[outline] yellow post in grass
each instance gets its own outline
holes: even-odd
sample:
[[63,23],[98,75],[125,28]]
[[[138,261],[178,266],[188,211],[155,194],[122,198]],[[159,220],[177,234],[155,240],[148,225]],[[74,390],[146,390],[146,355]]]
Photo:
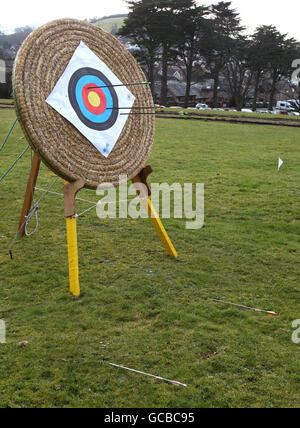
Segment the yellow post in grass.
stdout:
[[76,211],[75,197],[77,193],[84,185],[84,180],[78,180],[73,183],[69,183],[65,181],[64,188],[64,199],[65,211],[67,234],[68,256],[69,270],[69,274],[70,290],[74,297],[80,297],[79,274],[78,245],[77,234],[77,220],[75,215]]
[[70,290],[74,297],[79,297],[80,295],[79,275],[78,254],[77,230],[77,218],[66,217],[67,234],[68,252],[69,274]]
[[151,193],[150,189],[147,183],[147,179],[148,175],[152,173],[152,166],[148,166],[143,168],[141,172],[135,177],[132,180],[141,199],[148,216],[152,223],[158,235],[168,254],[172,257],[177,258],[178,254],[169,237],[160,219],[158,214],[155,209],[149,196]]
[[176,258],[178,257],[178,254],[169,237],[157,213],[155,208],[152,203],[150,198],[146,199],[148,200],[144,199],[142,200],[143,204],[154,227],[158,235],[168,254],[173,257]]

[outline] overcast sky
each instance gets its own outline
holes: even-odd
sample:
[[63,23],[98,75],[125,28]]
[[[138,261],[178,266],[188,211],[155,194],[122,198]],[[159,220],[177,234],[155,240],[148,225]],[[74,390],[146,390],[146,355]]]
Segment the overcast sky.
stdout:
[[[54,19],[67,17],[80,19],[91,18],[95,16],[101,17],[103,16],[127,12],[126,2],[122,0],[84,0],[83,2],[76,0],[52,0],[48,1],[38,0],[13,0],[10,2],[2,2],[0,18],[0,28],[7,31],[8,30],[12,31],[14,28],[28,25],[37,26]],[[254,30],[258,26],[263,24],[267,25],[271,24],[277,26],[280,31],[286,33],[300,41],[300,29],[299,20],[300,4],[299,0],[232,0],[233,6],[239,10],[244,24],[248,28],[249,32]],[[198,3],[207,5],[219,1],[205,0],[199,0]]]

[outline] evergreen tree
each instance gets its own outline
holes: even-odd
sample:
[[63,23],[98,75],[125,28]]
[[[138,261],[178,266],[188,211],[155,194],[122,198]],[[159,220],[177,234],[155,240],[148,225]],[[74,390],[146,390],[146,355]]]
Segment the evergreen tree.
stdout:
[[118,34],[129,39],[141,49],[136,54],[136,55],[141,64],[146,66],[146,71],[148,79],[152,84],[152,89],[153,95],[155,94],[154,81],[154,69],[156,61],[159,59],[159,48],[161,44],[157,32],[157,14],[156,1],[152,0],[140,0],[138,1],[128,1],[130,12],[124,23],[123,27],[119,30]]
[[150,81],[154,82],[154,67],[156,62],[160,60],[162,70],[160,104],[167,104],[168,86],[167,88],[168,76],[168,68],[170,63],[174,63],[178,55],[178,51],[176,47],[181,44],[184,37],[183,17],[190,17],[189,11],[196,6],[194,0],[142,0],[134,1],[132,0],[128,2],[130,12],[123,26],[119,31],[119,35],[130,38],[141,49],[138,55],[138,59],[146,64]]
[[253,72],[249,66],[249,60],[251,45],[251,41],[245,37],[238,37],[233,43],[231,50],[231,56],[224,68],[224,74],[226,78],[232,98],[232,100],[237,110],[240,111],[245,105],[249,95],[249,91],[253,78]]
[[162,56],[161,60],[162,66],[161,93],[160,100],[160,104],[164,105],[167,104],[168,86],[167,88],[168,76],[168,68],[170,62],[175,62],[178,52],[176,48],[184,38],[184,31],[181,25],[185,16],[188,16],[191,9],[195,7],[195,0],[161,0],[156,1],[157,7],[157,33],[158,37],[161,42],[162,52]]
[[275,27],[271,26],[261,26],[256,29],[256,31],[251,38],[251,45],[249,51],[249,66],[253,73],[254,81],[254,97],[252,109],[256,112],[257,106],[258,94],[261,81],[264,75],[268,72],[269,68],[270,60],[270,53],[272,50],[274,39],[274,33]]
[[272,82],[269,100],[269,109],[272,110],[273,109],[274,101],[277,85],[283,78],[290,78],[293,72],[292,65],[294,59],[297,58],[298,51],[298,44],[296,40],[292,38],[287,38],[287,34],[281,34],[274,26],[272,33],[273,33],[272,44],[270,48],[268,59],[268,66]]
[[194,61],[200,57],[200,48],[202,39],[204,32],[204,19],[208,12],[208,7],[192,5],[194,6],[185,11],[179,16],[178,23],[178,30],[182,36],[177,47],[178,52],[178,56],[184,63],[186,73],[186,89],[184,107],[188,107],[194,66]]
[[205,33],[205,37],[201,49],[202,55],[205,59],[207,67],[210,71],[211,76],[214,81],[213,107],[218,107],[218,93],[220,82],[220,75],[231,56],[234,45],[234,41],[244,29],[241,25],[240,17],[236,10],[231,8],[231,2],[222,2],[215,4],[210,7],[210,15],[208,20],[206,20]]

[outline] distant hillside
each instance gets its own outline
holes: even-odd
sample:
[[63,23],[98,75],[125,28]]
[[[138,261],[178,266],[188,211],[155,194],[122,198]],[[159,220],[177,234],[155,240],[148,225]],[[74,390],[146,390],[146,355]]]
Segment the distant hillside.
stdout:
[[123,24],[125,19],[126,19],[127,15],[113,15],[115,16],[105,17],[93,22],[93,24],[98,26],[104,30],[110,33],[115,34]]
[[7,35],[0,35],[0,46],[2,46],[7,49],[8,49],[13,46],[16,47],[20,46],[20,45],[32,31],[32,28],[28,26],[16,29],[14,33]]

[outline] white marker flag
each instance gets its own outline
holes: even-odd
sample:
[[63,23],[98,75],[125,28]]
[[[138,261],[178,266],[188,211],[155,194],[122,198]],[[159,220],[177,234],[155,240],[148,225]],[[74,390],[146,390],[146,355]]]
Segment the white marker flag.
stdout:
[[278,165],[278,171],[279,171],[284,162],[283,162],[281,158],[279,156]]
[[[47,99],[46,102],[71,123],[92,143],[103,156],[108,157],[117,142],[128,119],[129,114],[135,101],[135,97],[124,85],[104,62],[81,41],[63,74],[58,81],[54,89]],[[119,107],[123,107],[122,116],[120,113]]]

